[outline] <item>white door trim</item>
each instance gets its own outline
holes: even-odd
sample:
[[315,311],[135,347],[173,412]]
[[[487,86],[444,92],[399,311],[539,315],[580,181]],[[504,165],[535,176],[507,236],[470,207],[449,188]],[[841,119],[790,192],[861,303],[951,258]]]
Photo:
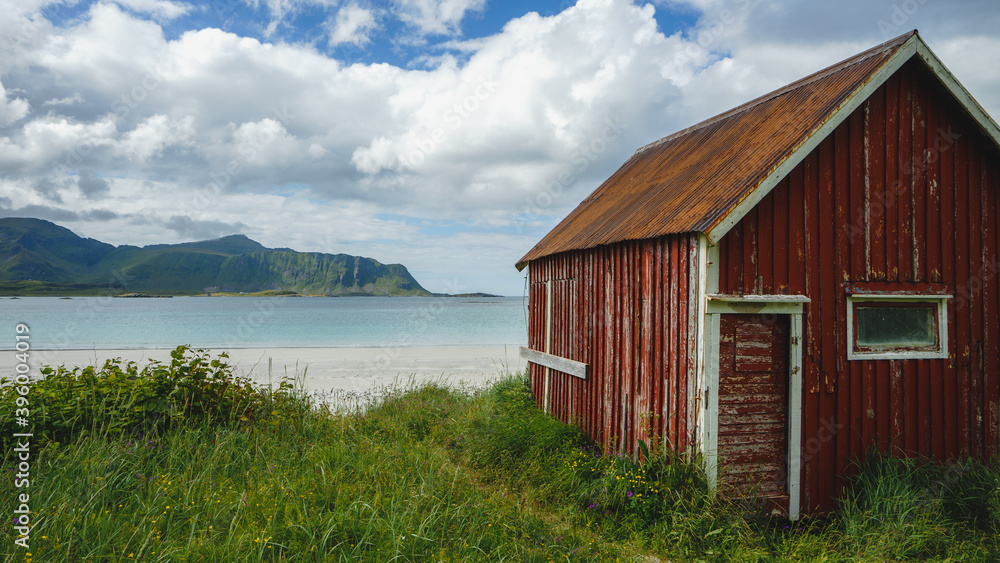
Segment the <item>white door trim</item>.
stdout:
[[802,399],[803,305],[810,301],[808,297],[802,296],[775,295],[733,296],[715,294],[707,296],[706,319],[706,333],[705,422],[703,436],[703,452],[708,483],[713,492],[718,488],[718,474],[719,356],[721,333],[721,314],[762,314],[789,315],[789,357],[787,463],[789,504],[788,519],[795,520],[799,519],[801,483],[801,435]]

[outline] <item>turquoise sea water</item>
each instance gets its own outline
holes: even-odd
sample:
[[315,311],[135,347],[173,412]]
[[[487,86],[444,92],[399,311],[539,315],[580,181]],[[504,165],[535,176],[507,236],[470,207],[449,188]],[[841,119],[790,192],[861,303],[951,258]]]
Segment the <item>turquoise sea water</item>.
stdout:
[[314,347],[507,346],[515,348],[527,343],[523,298],[342,297],[332,298],[282,297],[210,297],[138,298],[76,297],[69,299],[49,297],[0,298],[0,350],[13,350],[17,323],[29,325],[32,349],[143,349],[172,348],[183,343],[205,348]]

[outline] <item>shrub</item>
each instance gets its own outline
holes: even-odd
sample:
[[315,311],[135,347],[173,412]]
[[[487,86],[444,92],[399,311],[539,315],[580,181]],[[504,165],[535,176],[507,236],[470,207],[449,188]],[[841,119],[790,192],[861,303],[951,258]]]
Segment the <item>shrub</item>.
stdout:
[[598,512],[634,517],[644,529],[654,524],[670,512],[682,509],[686,511],[710,502],[707,482],[700,466],[670,451],[651,450],[641,442],[645,460],[641,461],[628,456],[603,454],[595,445],[576,450],[573,455],[564,461],[565,471],[564,479],[570,488],[576,492],[579,505],[590,513]]
[[559,484],[550,482],[549,478],[564,456],[590,443],[581,429],[561,422],[545,414],[534,403],[526,376],[509,376],[496,382],[484,396],[485,408],[469,426],[467,448],[470,455],[466,458],[470,465],[482,471],[489,477],[502,478],[511,486],[541,487],[541,496],[553,493]]
[[430,383],[423,386],[388,390],[378,403],[369,408],[361,418],[361,428],[371,432],[391,433],[395,434],[404,433],[416,441],[424,440],[446,420],[454,416],[467,399],[461,393],[438,384]]
[[[171,352],[170,364],[153,361],[140,369],[135,362],[123,362],[120,358],[108,360],[103,367],[41,368],[43,379],[35,380],[27,385],[31,421],[35,440],[40,442],[65,443],[85,433],[132,434],[159,431],[173,424],[212,422],[217,423],[247,422],[262,417],[282,417],[282,407],[292,407],[293,384],[284,379],[275,392],[256,388],[248,379],[235,376],[224,352],[212,359],[206,351],[180,346]],[[6,379],[0,379],[0,443],[6,451],[13,433],[26,431],[17,425],[16,402],[19,396],[16,386]]]

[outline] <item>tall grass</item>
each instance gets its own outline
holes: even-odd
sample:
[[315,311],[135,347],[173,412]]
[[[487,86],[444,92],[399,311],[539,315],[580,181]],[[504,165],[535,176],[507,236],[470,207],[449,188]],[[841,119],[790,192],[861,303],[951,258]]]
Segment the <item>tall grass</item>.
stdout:
[[[315,404],[286,383],[275,392],[258,390],[262,401],[252,416],[171,418],[169,424],[134,424],[125,430],[89,418],[87,423],[60,424],[59,442],[33,443],[30,495],[35,525],[30,536],[30,551],[15,546],[12,526],[0,528],[0,560],[9,561],[480,561],[615,560],[622,550],[580,534],[567,524],[549,521],[503,490],[483,486],[432,438],[480,397],[436,386],[390,389],[371,408],[340,414]],[[68,370],[59,386],[87,385],[91,376],[131,382],[129,389],[145,385],[141,369],[121,379],[111,370]],[[8,478],[0,486],[0,505],[9,513],[19,492]],[[2,469],[11,474],[16,461],[8,446]],[[178,367],[189,366],[192,354],[184,349]],[[91,394],[104,413],[105,399],[107,394]],[[135,403],[129,391],[121,390],[120,400]],[[31,395],[45,397],[42,384]]]
[[1000,468],[969,460],[948,465],[930,463],[926,460],[888,457],[873,451],[860,462],[858,475],[842,499],[837,522],[843,545],[863,557],[887,557],[897,560],[956,559],[1000,560]]
[[[31,391],[52,412],[62,412],[62,401],[75,400],[89,418],[38,418],[61,429],[35,428],[42,441],[33,443],[30,493],[33,522],[29,551],[15,546],[12,526],[0,527],[0,561],[512,561],[823,561],[1000,560],[1000,467],[972,461],[949,465],[874,456],[865,459],[839,510],[827,518],[801,523],[778,522],[761,513],[752,498],[734,501],[710,494],[698,459],[688,459],[644,444],[645,463],[601,452],[576,428],[551,419],[534,406],[524,376],[508,376],[485,390],[458,390],[435,384],[395,386],[366,404],[338,412],[316,403],[289,379],[272,388],[229,386],[231,369],[181,348],[172,363],[156,372],[121,365],[68,371]],[[148,377],[160,382],[166,410],[148,409],[125,426],[111,421],[152,384]],[[242,390],[226,402],[240,408],[220,411],[209,396],[193,411],[185,411],[191,382],[211,380],[210,388]],[[20,490],[7,478],[0,485],[0,508],[10,514]],[[89,385],[83,403],[60,390]],[[10,473],[16,461],[7,443],[2,468]],[[0,387],[0,402],[5,410],[12,396]]]

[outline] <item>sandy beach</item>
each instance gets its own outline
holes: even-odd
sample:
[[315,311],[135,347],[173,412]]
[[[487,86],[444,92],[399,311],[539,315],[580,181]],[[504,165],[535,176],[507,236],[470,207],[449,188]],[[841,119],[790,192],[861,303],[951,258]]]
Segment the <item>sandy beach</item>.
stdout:
[[[397,383],[405,385],[411,382],[439,381],[458,386],[483,386],[507,371],[514,372],[524,369],[516,347],[397,347],[392,348],[252,348],[221,350],[211,350],[212,354],[227,351],[237,373],[262,383],[277,382],[285,375],[291,376],[305,372],[304,385],[311,392],[322,396],[363,397],[380,388]],[[43,365],[64,365],[69,366],[102,365],[107,358],[120,358],[143,365],[150,360],[170,361],[170,350],[32,350],[32,365],[36,369]],[[6,353],[12,363],[14,352]]]

